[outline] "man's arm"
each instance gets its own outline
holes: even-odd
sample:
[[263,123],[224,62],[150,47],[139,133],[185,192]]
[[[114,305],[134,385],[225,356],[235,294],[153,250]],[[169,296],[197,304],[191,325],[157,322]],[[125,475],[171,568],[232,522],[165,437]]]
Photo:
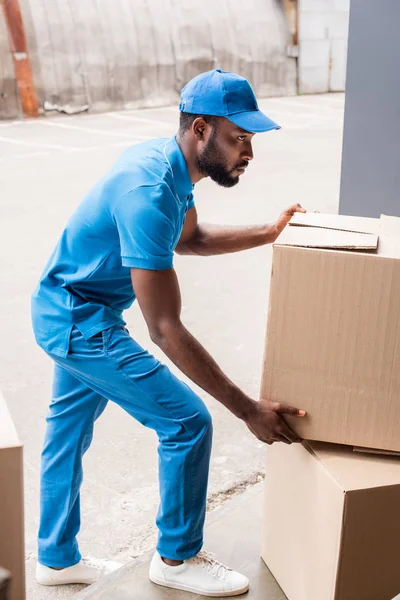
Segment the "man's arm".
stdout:
[[187,254],[207,256],[241,251],[274,242],[287,224],[295,212],[306,212],[300,205],[296,204],[283,211],[276,222],[272,224],[247,226],[224,226],[198,223],[196,208],[194,207],[188,211],[180,239],[176,248],[177,254]]
[[289,443],[299,440],[298,436],[291,431],[280,415],[285,414],[304,416],[301,411],[282,403],[274,403],[263,400],[257,403],[245,394],[227,377],[209,354],[184,326],[180,319],[181,299],[178,281],[174,270],[153,271],[133,268],[131,274],[133,288],[148,327],[151,338],[183,373],[203,389],[223,404],[234,414],[245,421],[250,430],[261,440],[267,442],[282,441]]

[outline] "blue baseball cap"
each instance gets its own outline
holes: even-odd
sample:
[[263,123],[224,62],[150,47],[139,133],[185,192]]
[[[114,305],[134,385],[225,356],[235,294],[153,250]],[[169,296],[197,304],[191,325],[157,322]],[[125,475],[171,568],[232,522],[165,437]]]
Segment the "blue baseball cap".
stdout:
[[219,69],[215,69],[198,75],[188,82],[181,92],[181,101],[179,107],[181,112],[225,117],[240,128],[252,133],[257,133],[280,129],[280,127],[259,109],[255,95],[248,81],[239,75]]

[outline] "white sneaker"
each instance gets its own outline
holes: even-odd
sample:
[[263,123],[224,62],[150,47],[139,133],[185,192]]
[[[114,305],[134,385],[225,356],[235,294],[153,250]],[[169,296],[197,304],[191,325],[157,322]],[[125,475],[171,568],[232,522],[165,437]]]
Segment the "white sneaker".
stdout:
[[36,568],[36,580],[39,584],[47,586],[71,584],[92,584],[99,580],[102,576],[111,573],[124,565],[118,562],[92,558],[90,557],[85,557],[78,563],[72,566],[59,570],[57,570],[41,564],[38,562]]
[[192,592],[201,595],[213,597],[224,597],[240,595],[246,592],[249,588],[249,580],[243,575],[230,569],[226,566],[216,560],[214,556],[202,550],[199,554],[177,566],[168,566],[162,559],[158,552],[155,553],[151,562],[149,573],[149,577],[152,582],[162,586]]

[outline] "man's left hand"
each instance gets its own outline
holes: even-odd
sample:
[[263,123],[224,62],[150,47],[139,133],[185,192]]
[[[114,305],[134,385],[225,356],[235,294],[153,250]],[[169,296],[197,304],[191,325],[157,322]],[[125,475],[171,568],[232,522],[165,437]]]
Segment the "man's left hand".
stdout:
[[308,212],[298,203],[289,207],[281,213],[274,225],[275,235],[275,239],[277,238],[289,222],[293,216],[297,212],[304,213]]

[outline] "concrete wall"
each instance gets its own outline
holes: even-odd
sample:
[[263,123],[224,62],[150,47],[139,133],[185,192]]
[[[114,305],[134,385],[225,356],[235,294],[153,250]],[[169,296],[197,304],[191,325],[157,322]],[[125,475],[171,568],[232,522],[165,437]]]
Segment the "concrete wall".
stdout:
[[345,87],[346,64],[349,12],[349,0],[299,0],[299,20],[298,24],[299,46],[299,61],[298,70],[299,92],[304,93],[313,93],[335,91],[343,91]]
[[341,214],[351,214],[372,217],[377,217],[382,213],[394,216],[400,216],[400,54],[398,48],[398,28],[400,21],[400,0],[351,0],[350,28],[346,91],[340,203],[339,210]]
[[75,109],[85,105],[96,111],[177,103],[181,88],[191,78],[200,72],[217,67],[237,72],[248,78],[260,97],[296,94],[296,60],[287,56],[288,29],[285,14],[279,0],[220,0],[150,0],[21,0],[27,34],[39,102],[42,106],[45,102],[59,106],[70,105]]

